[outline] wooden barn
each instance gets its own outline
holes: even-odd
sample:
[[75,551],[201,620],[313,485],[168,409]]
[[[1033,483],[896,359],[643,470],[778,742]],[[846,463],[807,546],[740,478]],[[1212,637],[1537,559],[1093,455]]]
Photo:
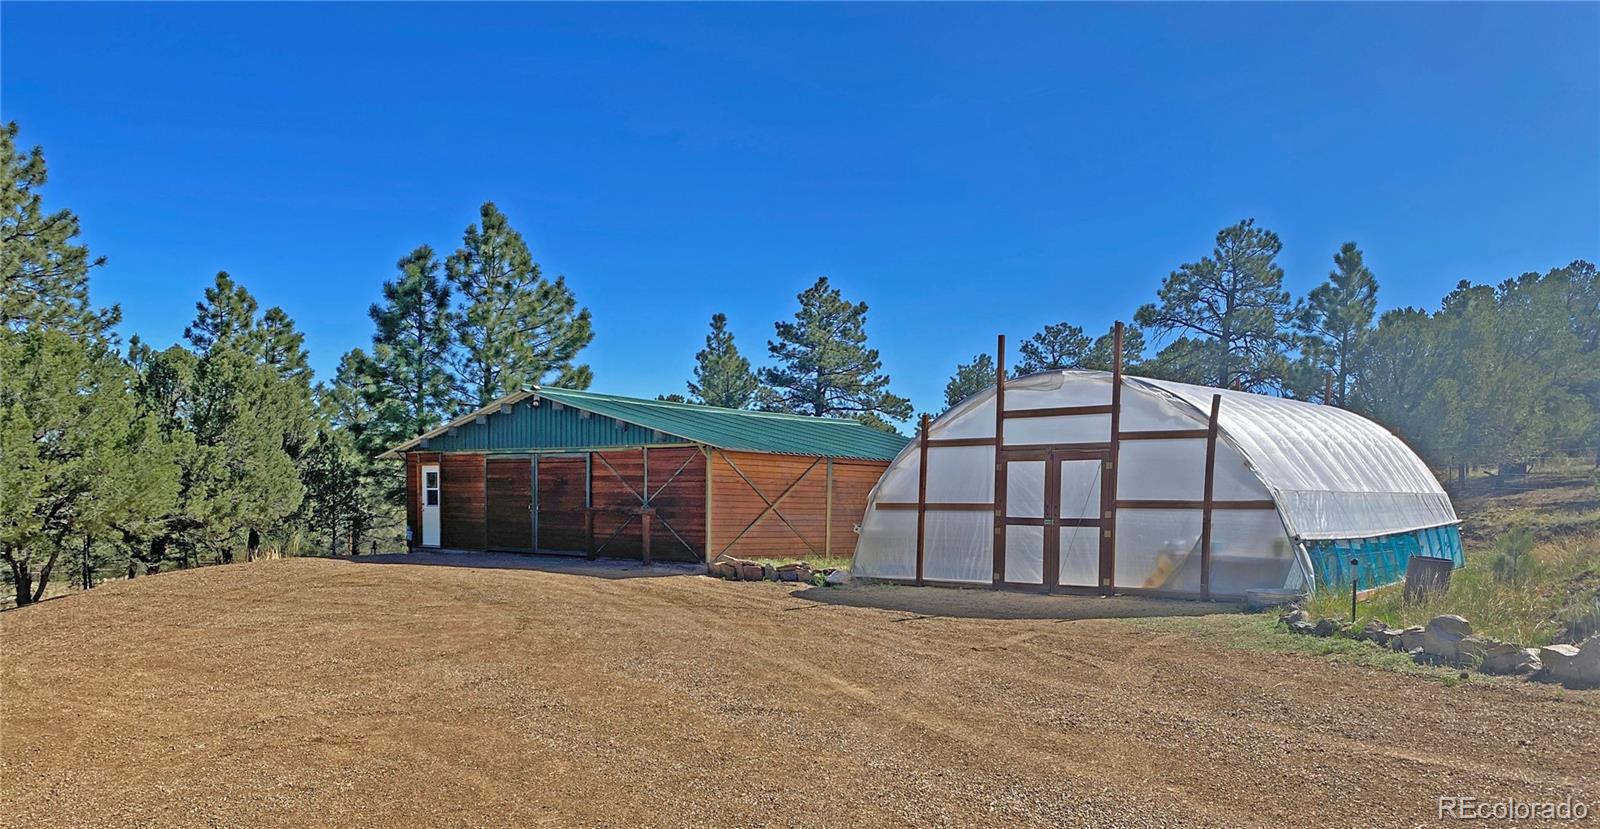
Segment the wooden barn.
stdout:
[[646,400],[564,389],[532,387],[505,397],[388,451],[385,456],[406,458],[408,543],[410,547],[570,554],[650,560],[709,561],[719,556],[851,557],[870,490],[908,439],[849,421]]

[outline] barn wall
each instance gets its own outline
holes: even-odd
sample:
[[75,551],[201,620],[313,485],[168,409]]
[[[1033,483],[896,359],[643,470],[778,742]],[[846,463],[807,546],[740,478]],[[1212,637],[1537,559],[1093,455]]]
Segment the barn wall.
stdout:
[[484,455],[477,453],[464,454],[446,454],[441,457],[441,547],[457,549],[484,549],[486,545]]
[[[834,488],[831,521],[828,499],[828,459],[818,457],[717,451],[712,458],[712,557],[724,553],[742,556],[790,557],[848,556],[853,553],[856,538],[853,527],[861,520],[867,495],[888,462],[856,461],[833,461]],[[778,502],[770,510],[769,502]]]
[[425,464],[437,463],[440,457],[439,453],[406,453],[405,458],[405,514],[409,535],[407,543],[409,548],[413,549],[421,545],[420,503],[421,495],[421,466]]
[[675,447],[594,452],[591,499],[595,512],[594,542],[600,556],[642,558],[644,530],[638,512],[647,499],[656,512],[652,519],[651,542],[652,559],[703,560],[705,465],[703,455],[697,447]]

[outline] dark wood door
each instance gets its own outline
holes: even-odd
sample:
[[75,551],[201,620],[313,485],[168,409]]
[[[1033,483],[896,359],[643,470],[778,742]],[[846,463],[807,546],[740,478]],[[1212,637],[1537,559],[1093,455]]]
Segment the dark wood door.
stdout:
[[542,456],[537,459],[536,524],[537,547],[540,551],[586,553],[588,544],[587,514],[589,483],[589,460],[587,455],[562,455],[558,456]]
[[486,463],[486,491],[487,548],[491,550],[522,552],[531,552],[534,548],[532,459],[527,457],[514,458],[491,458]]

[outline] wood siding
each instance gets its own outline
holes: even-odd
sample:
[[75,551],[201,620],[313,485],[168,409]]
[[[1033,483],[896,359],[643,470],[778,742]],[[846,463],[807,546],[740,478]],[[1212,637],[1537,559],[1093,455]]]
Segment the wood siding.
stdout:
[[533,514],[532,459],[528,457],[496,458],[487,460],[486,481],[487,549],[518,552],[531,552],[533,548]]
[[538,503],[538,549],[554,551],[584,551],[587,545],[586,516],[586,480],[587,456],[560,455],[556,456],[541,456],[538,461],[537,499]]
[[453,549],[486,549],[484,454],[446,454],[441,457],[441,547]]
[[594,510],[594,545],[599,556],[637,558],[643,556],[643,523],[638,512],[648,505],[656,511],[651,519],[651,551],[653,559],[703,561],[704,493],[704,459],[697,448],[664,448],[595,452],[591,488],[591,505]]
[[715,451],[712,466],[712,557],[724,553],[742,556],[785,557],[852,556],[856,540],[855,528],[864,513],[868,493],[887,466],[887,461],[833,461],[833,501],[831,511],[828,502],[828,459],[814,457]]

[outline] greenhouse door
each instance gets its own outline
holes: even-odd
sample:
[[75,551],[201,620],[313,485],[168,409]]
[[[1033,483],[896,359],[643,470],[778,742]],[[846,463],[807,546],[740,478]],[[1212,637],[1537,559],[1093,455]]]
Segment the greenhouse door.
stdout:
[[1099,581],[1099,559],[1102,505],[1101,498],[1103,480],[1106,473],[1104,458],[1085,458],[1079,453],[1056,452],[1051,454],[1049,473],[1046,482],[1046,522],[1044,560],[1044,581],[1053,587],[1095,587]]

